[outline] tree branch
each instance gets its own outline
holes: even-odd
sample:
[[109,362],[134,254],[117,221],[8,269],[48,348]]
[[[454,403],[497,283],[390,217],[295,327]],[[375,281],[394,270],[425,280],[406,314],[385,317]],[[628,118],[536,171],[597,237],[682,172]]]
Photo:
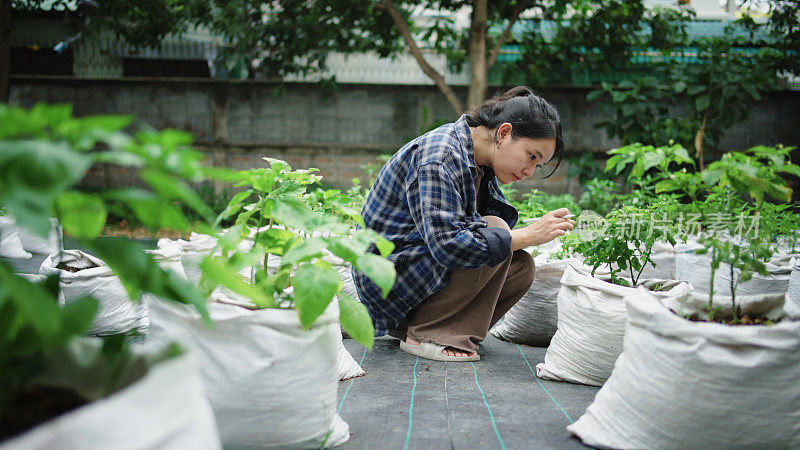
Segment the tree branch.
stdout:
[[425,59],[420,49],[415,42],[412,35],[408,24],[394,5],[392,0],[383,0],[375,6],[378,9],[383,10],[388,13],[392,20],[398,28],[409,50],[425,74],[434,81],[435,85],[441,90],[457,114],[461,114],[464,110],[463,105],[454,92],[451,87],[446,84],[443,76],[436,71]]
[[489,58],[486,67],[487,73],[491,68],[496,61],[499,55],[501,47],[505,42],[513,26],[516,22],[523,11],[534,5],[534,2],[527,0],[520,0],[509,18],[509,23],[495,43],[495,44],[489,55]]

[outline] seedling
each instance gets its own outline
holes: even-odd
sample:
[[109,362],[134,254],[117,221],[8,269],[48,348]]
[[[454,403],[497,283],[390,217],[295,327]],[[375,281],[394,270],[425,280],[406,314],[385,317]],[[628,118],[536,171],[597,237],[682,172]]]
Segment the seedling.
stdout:
[[[229,217],[235,217],[235,225],[219,240],[222,257],[207,257],[201,265],[210,286],[220,284],[252,300],[257,308],[292,307],[298,311],[301,324],[308,329],[335,297],[339,297],[341,325],[354,339],[371,348],[374,337],[372,321],[363,305],[342,291],[342,282],[335,267],[351,264],[375,282],[386,296],[394,284],[395,273],[393,264],[385,259],[393,250],[393,244],[370,229],[353,230],[352,222],[363,224],[363,220],[356,210],[338,198],[335,190],[307,193],[307,187],[322,178],[313,174],[317,169],[294,170],[284,161],[266,157],[269,167],[237,172],[231,177],[242,190],[232,198],[225,211],[217,217],[217,222]],[[269,255],[281,256],[281,262],[276,270],[269,270]],[[238,250],[242,241],[251,238],[255,242],[251,251]],[[242,279],[239,273],[246,266],[252,266],[250,279]],[[341,258],[342,263],[332,263],[326,254]],[[368,251],[374,246],[381,256]],[[250,230],[256,230],[253,237]]]

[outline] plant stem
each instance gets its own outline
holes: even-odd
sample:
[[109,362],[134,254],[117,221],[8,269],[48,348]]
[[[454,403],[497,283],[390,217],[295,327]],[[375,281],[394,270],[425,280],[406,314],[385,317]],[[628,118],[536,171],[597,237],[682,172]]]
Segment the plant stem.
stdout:
[[735,297],[735,293],[736,285],[734,278],[735,272],[734,265],[730,263],[730,286],[731,292],[732,312],[734,323],[736,323],[739,321],[737,311]]
[[716,270],[713,265],[715,260],[718,258],[719,251],[715,246],[712,249],[711,274],[710,278],[709,295],[708,306],[709,316],[709,320],[713,320],[713,306],[714,284]]
[[[269,274],[268,263],[269,255],[269,251],[265,251],[264,262],[264,269],[267,274]],[[272,230],[273,220],[271,216],[269,219],[268,226],[268,230]]]
[[643,271],[647,262],[650,258],[650,256],[652,252],[652,245],[648,250],[644,260],[645,261],[641,268],[638,272],[636,279],[636,283],[638,283],[638,279],[640,278]]

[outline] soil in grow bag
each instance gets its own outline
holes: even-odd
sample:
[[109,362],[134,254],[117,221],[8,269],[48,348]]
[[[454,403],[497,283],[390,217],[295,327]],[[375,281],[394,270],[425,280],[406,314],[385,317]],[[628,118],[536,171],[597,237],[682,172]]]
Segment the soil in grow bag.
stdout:
[[64,270],[70,272],[75,273],[79,271],[84,270],[84,268],[78,268],[69,266],[66,264],[62,262],[63,263],[59,263],[56,267],[57,269]]
[[10,438],[49,420],[87,404],[90,402],[74,391],[62,388],[38,386],[34,385],[24,389],[6,405],[4,414],[0,415],[0,441]]

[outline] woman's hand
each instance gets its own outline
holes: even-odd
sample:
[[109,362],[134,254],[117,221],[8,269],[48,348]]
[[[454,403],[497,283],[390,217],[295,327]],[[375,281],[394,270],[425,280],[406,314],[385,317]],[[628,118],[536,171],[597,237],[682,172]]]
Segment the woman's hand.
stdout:
[[549,212],[526,227],[511,230],[512,241],[511,242],[511,251],[513,251],[531,246],[543,244],[549,242],[558,237],[562,236],[568,231],[574,229],[575,221],[571,219],[572,216],[567,208],[560,208]]

